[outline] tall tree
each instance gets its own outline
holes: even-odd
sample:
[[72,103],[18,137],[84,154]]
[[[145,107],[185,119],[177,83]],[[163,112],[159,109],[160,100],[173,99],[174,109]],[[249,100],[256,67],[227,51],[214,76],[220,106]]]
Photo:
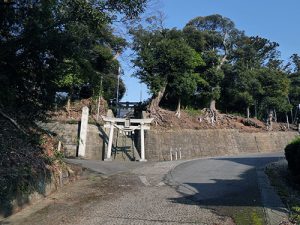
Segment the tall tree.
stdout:
[[[180,109],[180,104],[181,96],[185,96],[189,93],[195,91],[194,83],[198,81],[195,78],[195,68],[204,65],[203,61],[199,54],[188,45],[183,37],[182,32],[174,29],[170,30],[166,29],[160,30],[148,30],[141,27],[137,27],[139,28],[132,31],[133,37],[133,48],[136,52],[137,56],[133,62],[138,69],[135,75],[143,82],[146,84],[153,95],[149,110],[154,112],[159,108],[159,104],[165,93],[167,88],[172,91],[169,92],[178,99],[178,109]],[[183,78],[189,85],[183,87],[181,82]]]
[[[209,86],[202,89],[207,91],[205,93],[210,99],[210,109],[215,112],[216,108],[216,101],[220,96],[220,83],[224,76],[223,74],[222,67],[227,60],[230,53],[234,45],[234,40],[243,33],[239,31],[235,28],[234,23],[230,19],[217,14],[213,15],[202,17],[197,17],[188,22],[185,28],[186,33],[192,35],[189,42],[197,51],[201,50],[200,51],[207,66],[204,70],[206,74],[205,76],[207,83]],[[196,47],[195,43],[200,44]],[[198,39],[197,41],[194,39]]]
[[287,113],[290,109],[290,105],[288,101],[289,86],[290,84],[289,80],[285,73],[281,71],[277,70],[273,70],[266,68],[260,70],[259,80],[261,83],[263,89],[263,93],[260,100],[261,102],[261,111],[262,115],[265,110],[268,114],[272,113],[276,116],[276,112],[280,112]]
[[257,116],[257,111],[260,97],[263,92],[263,84],[260,82],[259,77],[261,72],[261,68],[269,67],[269,71],[278,70],[277,58],[279,54],[277,48],[278,44],[267,39],[256,36],[257,37],[249,37],[244,35],[235,41],[235,47],[231,52],[229,59],[231,63],[230,69],[226,71],[225,79],[222,84],[223,88],[222,92],[223,96],[222,102],[231,103],[232,108],[241,112],[246,112],[248,118],[250,115],[250,107],[254,105],[255,116]]
[[115,64],[113,56],[123,50],[125,43],[124,39],[116,36],[112,30],[111,25],[117,17],[123,19],[134,18],[144,9],[146,0],[113,1],[95,0],[91,1],[79,0],[73,1],[69,0],[33,1],[18,0],[14,1],[7,1],[0,5],[0,70],[1,90],[0,105],[18,106],[20,110],[30,110],[34,114],[47,105],[57,89],[66,85],[69,89],[76,85],[86,82],[99,84],[100,77],[99,72],[110,69],[111,73],[115,73]]
[[293,54],[291,57],[292,68],[288,75],[290,82],[289,100],[291,105],[294,110],[294,113],[291,112],[293,120],[296,121],[296,118],[293,118],[298,113],[300,113],[300,106],[299,108],[300,102],[300,56],[297,54]]

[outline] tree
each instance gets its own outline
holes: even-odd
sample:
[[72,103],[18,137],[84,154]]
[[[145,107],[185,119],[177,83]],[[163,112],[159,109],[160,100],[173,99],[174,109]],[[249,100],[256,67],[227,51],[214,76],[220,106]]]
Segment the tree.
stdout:
[[294,122],[295,121],[296,123],[296,119],[297,118],[293,118],[294,116],[296,117],[297,111],[299,110],[300,98],[300,59],[299,55],[295,54],[294,53],[291,57],[292,65],[292,70],[288,73],[288,77],[290,81],[290,85],[289,98],[290,104],[292,105],[292,109],[295,109],[294,115],[292,112],[293,112],[291,109],[291,115]]
[[[187,96],[191,92],[195,91],[195,84],[197,83],[197,79],[195,79],[195,68],[204,65],[203,61],[199,54],[188,45],[183,37],[182,32],[174,29],[170,30],[166,29],[160,30],[149,30],[139,27],[132,31],[133,39],[133,49],[136,51],[137,57],[132,61],[137,68],[136,77],[146,84],[153,95],[149,108],[151,112],[155,112],[159,108],[159,104],[167,89],[170,93],[170,94],[178,99],[178,116],[180,107],[181,97]],[[182,83],[183,79],[186,82]],[[183,85],[184,83],[188,86]]]
[[[222,71],[222,67],[226,62],[231,51],[233,47],[235,39],[243,33],[239,31],[235,28],[234,23],[230,19],[217,14],[204,17],[197,17],[188,22],[184,29],[187,36],[190,36],[189,41],[190,45],[194,47],[194,49],[201,53],[206,64],[206,66],[203,70],[205,71],[204,75],[206,79],[208,86],[201,89],[205,91],[204,95],[210,98],[210,107],[211,111],[216,111],[216,105],[215,107],[216,100],[218,100],[220,96],[220,83],[224,76]],[[199,44],[198,47],[195,43]]]
[[277,50],[278,44],[267,39],[256,36],[257,37],[250,37],[243,35],[235,41],[235,47],[231,52],[229,58],[231,65],[226,71],[225,79],[222,85],[223,89],[222,91],[223,97],[222,102],[229,104],[231,103],[230,107],[241,112],[245,111],[248,119],[250,116],[250,107],[254,106],[255,115],[257,118],[257,110],[259,102],[263,92],[263,85],[259,79],[261,68],[269,67],[269,71],[280,70],[277,57],[279,55]]
[[259,78],[258,78],[261,83],[263,89],[263,93],[261,97],[261,110],[266,111],[269,113],[274,112],[276,118],[276,111],[285,113],[289,111],[290,110],[290,106],[288,102],[289,84],[290,86],[289,80],[285,73],[281,71],[277,70],[271,70],[267,68],[264,68],[260,70]]
[[247,70],[243,68],[240,68],[236,66],[233,66],[230,71],[226,70],[225,74],[225,79],[222,85],[223,90],[222,93],[222,100],[223,104],[226,104],[226,108],[230,108],[234,110],[234,111],[245,112],[248,119],[250,116],[250,107],[257,104],[256,102],[259,97],[263,91],[261,84],[258,79],[259,72],[257,69]]
[[[122,20],[134,18],[145,9],[146,0],[107,1],[101,0],[88,1],[80,0],[73,1],[69,0],[33,1],[18,0],[8,3],[4,3],[0,5],[0,79],[4,82],[0,85],[1,91],[0,104],[14,108],[18,105],[19,110],[29,111],[35,114],[51,105],[55,91],[66,86],[70,90],[75,86],[84,83],[93,83],[95,88],[99,86],[100,78],[99,73],[109,70],[111,75],[115,70],[115,62],[114,55],[119,54],[126,44],[124,39],[115,35],[111,25],[117,18]],[[30,115],[27,111],[24,115]]]

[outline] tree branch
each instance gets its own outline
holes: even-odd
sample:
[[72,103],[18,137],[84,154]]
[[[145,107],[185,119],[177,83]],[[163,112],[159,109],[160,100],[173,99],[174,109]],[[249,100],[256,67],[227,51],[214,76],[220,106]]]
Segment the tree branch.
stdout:
[[19,124],[13,119],[6,114],[1,110],[0,111],[0,115],[11,122],[12,124],[24,134],[27,136],[29,135],[25,132],[25,130],[21,128]]

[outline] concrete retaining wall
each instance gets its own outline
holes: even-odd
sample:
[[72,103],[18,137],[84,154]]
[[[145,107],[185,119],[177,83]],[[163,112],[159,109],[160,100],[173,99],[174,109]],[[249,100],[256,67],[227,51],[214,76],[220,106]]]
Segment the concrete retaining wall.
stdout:
[[[183,159],[190,159],[200,157],[230,155],[245,153],[272,152],[282,151],[288,142],[289,142],[299,133],[295,132],[278,132],[242,133],[237,130],[231,129],[208,129],[206,130],[189,130],[163,131],[151,130],[145,132],[145,147],[146,159],[156,161],[170,160],[170,148],[174,149],[181,148],[182,156]],[[67,157],[75,157],[77,153],[78,138],[79,128],[78,124],[67,124],[56,122],[40,125],[48,130],[57,134],[61,139],[66,149],[65,153]],[[103,140],[103,135],[106,135],[104,129],[95,125],[88,124],[88,128],[86,152],[86,159],[103,160],[105,149],[107,146]],[[138,136],[135,141],[139,142]],[[114,137],[114,144],[117,142]],[[140,144],[136,143],[138,148]]]
[[[65,185],[78,179],[82,174],[82,167],[74,164],[67,164],[68,166],[61,169],[61,173],[51,173],[51,176],[48,178],[38,179],[35,181],[37,185],[31,193],[16,194],[15,196],[10,196],[12,200],[8,202],[4,201],[4,205],[0,205],[0,225],[2,220],[11,215],[16,213],[25,208],[29,205],[31,205],[43,199],[47,196],[61,188]],[[2,224],[7,224],[5,222]]]
[[[80,124],[72,124],[56,122],[52,122],[50,123],[38,123],[39,126],[51,132],[56,134],[62,142],[65,150],[65,157],[77,157]],[[104,149],[103,151],[104,146],[103,137],[104,132],[95,125],[89,124],[88,129],[86,147],[86,155],[84,158],[88,159],[101,160],[103,159],[103,155]]]
[[298,134],[297,132],[272,132],[250,133],[241,133],[237,130],[229,129],[213,129],[209,130],[191,130],[169,131],[157,131],[151,130],[146,132],[145,139],[146,159],[154,161],[170,160],[170,148],[175,149],[181,148],[182,159],[190,159],[198,157],[216,156],[223,155],[231,155],[245,153],[274,152],[282,151],[288,142],[295,138]]

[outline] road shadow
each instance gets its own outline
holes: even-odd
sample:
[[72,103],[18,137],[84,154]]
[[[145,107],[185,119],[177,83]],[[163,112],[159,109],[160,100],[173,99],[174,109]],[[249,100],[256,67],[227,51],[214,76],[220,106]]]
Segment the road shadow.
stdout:
[[[217,179],[213,177],[210,179],[204,179],[203,181],[195,182],[184,182],[180,184],[177,184],[176,189],[183,197],[168,199],[174,203],[198,205],[202,207],[213,209],[225,214],[230,214],[230,210],[238,208],[239,210],[250,207],[261,208],[263,205],[260,186],[257,177],[257,170],[267,164],[281,159],[284,157],[250,157],[250,158],[234,157],[236,158],[228,157],[213,159],[210,160],[231,162],[233,162],[233,166],[246,165],[246,169],[237,176],[232,176],[234,177],[227,176],[223,179],[218,177]],[[285,212],[281,205],[271,201],[268,206],[281,212]],[[201,173],[201,171],[193,171],[196,173]],[[215,173],[220,174],[219,172],[218,171]],[[193,163],[192,161],[187,163]]]

